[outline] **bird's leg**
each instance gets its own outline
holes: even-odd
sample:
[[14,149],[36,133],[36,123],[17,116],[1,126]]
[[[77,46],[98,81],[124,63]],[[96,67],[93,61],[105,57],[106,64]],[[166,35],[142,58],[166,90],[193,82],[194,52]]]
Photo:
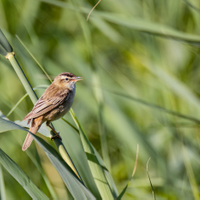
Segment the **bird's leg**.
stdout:
[[59,138],[61,141],[62,139],[59,134],[60,133],[56,132],[56,131],[47,121],[46,125],[50,128],[51,128],[51,130],[57,135],[51,136],[51,140],[56,139],[54,138]]

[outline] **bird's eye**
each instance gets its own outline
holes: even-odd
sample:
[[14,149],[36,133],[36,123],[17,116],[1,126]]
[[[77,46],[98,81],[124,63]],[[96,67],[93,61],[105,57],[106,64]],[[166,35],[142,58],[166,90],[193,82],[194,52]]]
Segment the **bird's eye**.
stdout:
[[68,78],[65,78],[65,80],[68,80]]

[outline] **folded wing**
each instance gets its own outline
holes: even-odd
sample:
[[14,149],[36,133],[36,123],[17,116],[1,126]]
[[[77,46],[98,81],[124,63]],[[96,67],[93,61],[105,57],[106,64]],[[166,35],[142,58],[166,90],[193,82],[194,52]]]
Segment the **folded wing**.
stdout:
[[64,102],[69,95],[68,96],[69,91],[64,92],[63,90],[62,94],[53,95],[50,97],[46,98],[44,97],[45,93],[41,97],[36,103],[33,108],[31,112],[27,115],[25,117],[23,120],[26,120],[36,118],[47,113],[55,108]]

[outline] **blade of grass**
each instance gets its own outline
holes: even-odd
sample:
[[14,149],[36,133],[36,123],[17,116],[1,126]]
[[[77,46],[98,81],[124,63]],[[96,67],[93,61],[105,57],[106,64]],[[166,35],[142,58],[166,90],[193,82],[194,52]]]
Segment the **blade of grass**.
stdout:
[[87,137],[85,134],[83,129],[75,115],[75,114],[71,108],[70,113],[76,124],[79,130],[83,147],[87,155],[88,159],[88,160],[93,177],[95,177],[95,182],[97,186],[101,195],[102,199],[111,199],[115,198],[113,191],[112,191],[108,182],[105,176],[105,174],[101,166],[97,157],[96,157],[94,149],[87,138]]
[[[43,140],[30,132],[29,132],[39,145],[44,151],[58,172],[65,183],[70,192],[76,200],[77,199],[95,199],[91,192],[86,188],[78,178],[75,173],[67,163],[65,163],[61,156],[57,153],[57,151]],[[1,117],[0,118],[0,132],[5,132],[5,131],[18,129],[21,130],[28,132],[26,129],[22,127],[15,123]],[[21,179],[21,177],[19,173],[19,177],[22,182],[22,186],[26,185],[27,180]]]
[[137,167],[138,158],[139,152],[139,144],[137,144],[136,158],[134,168],[131,176],[127,184],[120,194],[117,198],[117,200],[123,199],[122,198],[126,191],[131,182],[131,181],[133,178],[135,174]]
[[13,55],[14,54],[13,49],[7,40],[1,29],[0,30],[0,54],[1,54],[5,57],[9,54]]
[[18,182],[26,191],[33,199],[45,199],[43,200],[49,199],[42,191],[38,189],[38,188],[30,179],[16,163],[1,149],[0,150],[0,162],[5,169],[15,178]]
[[57,170],[64,182],[67,187],[74,198],[75,199],[84,199],[82,200],[92,199],[90,200],[96,199],[93,195],[83,184],[77,177],[72,169],[66,163],[58,153],[50,145],[40,138],[35,135],[31,133],[31,134],[36,141],[39,145],[44,151],[48,157],[49,159]]
[[105,90],[110,92],[111,93],[112,93],[121,97],[127,98],[134,101],[149,107],[153,109],[154,109],[154,108],[172,115],[188,120],[193,121],[199,124],[200,123],[200,119],[196,118],[192,116],[185,115],[172,110],[167,109],[163,107],[159,106],[155,104],[150,103],[146,101],[136,97],[134,97],[131,95],[123,94],[125,93],[116,92],[109,90],[105,89]]
[[101,1],[102,0],[98,0],[98,1],[93,7],[89,13],[88,13],[86,21],[88,21],[88,20],[90,16],[93,11]]
[[29,82],[24,73],[18,62],[13,54],[9,54],[8,57],[8,59],[13,67],[19,78],[25,89],[29,95],[33,103],[36,103],[37,99],[38,99],[36,94],[31,86],[30,82]]
[[153,198],[155,200],[156,200],[155,192],[153,186],[153,185],[151,181],[148,169],[149,162],[151,158],[149,158],[146,165],[146,170],[147,174],[151,187]]
[[199,200],[199,191],[197,182],[195,176],[191,163],[187,149],[187,148],[183,143],[182,141],[182,151],[183,159],[187,174],[189,180],[193,195],[195,200]]
[[3,174],[2,170],[2,166],[0,164],[0,199],[2,200],[6,200],[6,192],[5,187]]
[[109,183],[109,186],[111,190],[114,197],[115,199],[118,195],[118,192],[116,186],[110,173],[107,169],[104,163],[104,162],[97,151],[96,150],[90,142],[91,146],[92,147],[96,157],[97,158],[100,165],[101,166],[106,178],[108,183]]
[[[52,197],[52,199],[57,200],[58,200],[58,198],[55,191],[54,190],[54,189],[51,184],[43,169],[41,165],[41,163],[39,159],[39,156],[37,156],[37,161],[31,152],[30,151],[26,151],[27,154],[38,170],[42,176],[50,193]],[[37,150],[36,153],[37,155]]]
[[19,37],[20,36],[16,35],[17,38],[25,49],[33,59],[38,65],[40,68],[44,73],[49,80],[51,83],[52,81],[52,79],[51,78],[43,67],[40,63],[31,52],[26,46],[23,42]]
[[187,0],[181,0],[186,3],[185,4],[189,6],[189,7],[193,9],[199,13],[200,13],[200,9],[196,7],[191,3]]

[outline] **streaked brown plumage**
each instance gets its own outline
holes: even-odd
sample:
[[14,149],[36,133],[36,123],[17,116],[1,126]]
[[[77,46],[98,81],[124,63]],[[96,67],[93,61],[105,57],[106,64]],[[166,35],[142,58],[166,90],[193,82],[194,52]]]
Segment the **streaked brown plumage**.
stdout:
[[[42,124],[42,123],[46,122],[47,126],[49,126],[54,132],[54,133],[58,135],[54,129],[50,126],[50,122],[58,119],[64,115],[66,114],[66,113],[70,108],[73,102],[74,97],[76,88],[76,82],[82,80],[80,77],[77,77],[73,74],[68,72],[64,72],[64,73],[59,74],[54,80],[50,86],[46,89],[44,93],[39,99],[34,106],[32,110],[29,114],[27,114],[23,120],[28,120],[28,125],[31,121],[31,125],[29,131],[35,134]],[[23,152],[24,151],[29,147],[32,142],[33,138],[30,134],[27,134],[27,136],[22,147]]]

